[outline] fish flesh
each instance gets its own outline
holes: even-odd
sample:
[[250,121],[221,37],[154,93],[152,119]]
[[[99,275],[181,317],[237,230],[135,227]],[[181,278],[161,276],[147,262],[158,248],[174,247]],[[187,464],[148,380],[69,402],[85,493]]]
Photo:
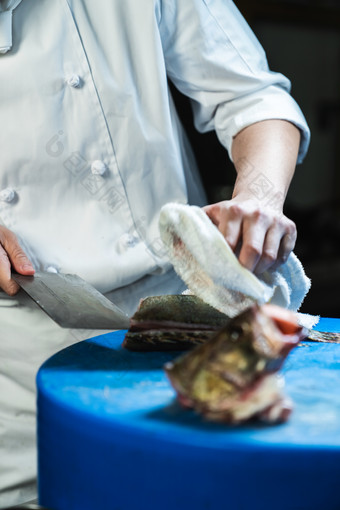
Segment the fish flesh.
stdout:
[[191,295],[164,295],[162,296],[153,296],[142,299],[137,310],[130,320],[130,326],[122,345],[129,350],[143,351],[186,350],[207,341],[215,333],[231,320],[224,314],[195,296]]
[[[141,300],[137,310],[130,320],[130,327],[124,338],[123,347],[133,351],[165,351],[174,350],[181,351],[188,350],[209,340],[214,334],[231,320],[228,316],[206,303],[198,297],[190,294],[180,295],[165,295],[148,297]],[[340,343],[340,333],[320,332],[315,330],[304,328],[306,339],[318,342],[325,342]],[[281,323],[284,309],[280,307],[280,317]],[[292,316],[292,312],[287,311],[289,318]]]
[[286,421],[292,410],[291,400],[283,393],[283,378],[277,374],[288,354],[305,336],[305,330],[298,324],[295,313],[274,305],[260,305],[255,304],[231,320],[206,342],[165,365],[166,373],[177,394],[180,404],[186,408],[191,408],[209,420],[230,423],[240,423],[254,418],[270,423],[277,423]]
[[340,333],[338,332],[324,332],[311,329],[306,329],[307,331],[307,339],[313,341],[317,342],[332,343],[340,343]]

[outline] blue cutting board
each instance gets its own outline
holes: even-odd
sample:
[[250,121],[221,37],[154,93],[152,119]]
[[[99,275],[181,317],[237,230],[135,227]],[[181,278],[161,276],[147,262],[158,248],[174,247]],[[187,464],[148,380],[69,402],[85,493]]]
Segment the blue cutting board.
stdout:
[[[134,353],[120,348],[126,331],[118,331],[75,344],[52,357],[41,368],[37,377],[38,399],[38,437],[39,503],[55,510],[205,510],[219,509],[242,510],[340,510],[340,344],[305,342],[290,354],[283,368],[286,382],[286,391],[294,401],[295,408],[288,423],[275,426],[252,424],[235,427],[205,422],[193,412],[182,410],[175,401],[173,391],[161,367],[179,353]],[[340,319],[322,318],[316,329],[340,332]]]

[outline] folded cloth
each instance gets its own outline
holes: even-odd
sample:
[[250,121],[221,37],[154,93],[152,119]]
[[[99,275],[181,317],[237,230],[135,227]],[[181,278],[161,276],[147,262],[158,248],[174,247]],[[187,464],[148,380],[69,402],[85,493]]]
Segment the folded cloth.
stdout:
[[[230,247],[220,232],[203,210],[196,206],[192,206],[176,203],[167,203],[161,210],[159,221],[159,227],[162,240],[168,250],[168,256],[176,271],[186,284],[190,292],[199,297],[212,306],[231,317],[235,316],[256,302],[262,304],[270,302],[294,311],[299,309],[311,285],[310,279],[306,276],[302,265],[294,253],[291,253],[286,262],[274,271],[267,271],[257,276],[241,265]],[[300,324],[311,327],[317,322],[318,318],[299,313]]]

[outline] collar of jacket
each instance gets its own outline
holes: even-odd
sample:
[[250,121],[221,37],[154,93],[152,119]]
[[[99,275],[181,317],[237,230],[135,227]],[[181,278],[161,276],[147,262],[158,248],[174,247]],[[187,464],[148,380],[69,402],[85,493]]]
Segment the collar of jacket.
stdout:
[[12,47],[12,13],[15,8],[20,4],[22,0],[0,0],[0,53],[7,53]]

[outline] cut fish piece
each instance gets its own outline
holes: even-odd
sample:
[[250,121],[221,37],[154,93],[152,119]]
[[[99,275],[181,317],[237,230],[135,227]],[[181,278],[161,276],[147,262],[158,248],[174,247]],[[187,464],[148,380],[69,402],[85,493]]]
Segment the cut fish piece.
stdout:
[[291,412],[292,404],[282,391],[282,380],[277,374],[290,350],[305,336],[304,330],[297,322],[295,313],[290,312],[282,318],[279,308],[254,305],[233,319],[205,343],[165,365],[165,369],[170,381],[177,393],[179,401],[184,407],[192,408],[209,420],[236,423],[255,418],[272,423],[285,421]]
[[205,303],[198,297],[191,295],[166,295],[149,297],[142,300],[137,310],[130,321],[130,327],[123,342],[123,346],[131,350],[185,350],[208,340],[213,334],[230,320],[227,316]]

